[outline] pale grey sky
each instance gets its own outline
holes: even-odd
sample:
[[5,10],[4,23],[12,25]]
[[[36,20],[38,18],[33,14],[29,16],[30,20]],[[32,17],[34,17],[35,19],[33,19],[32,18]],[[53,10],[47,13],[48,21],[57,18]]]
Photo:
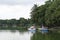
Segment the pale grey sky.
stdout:
[[20,19],[18,18],[23,17],[27,19],[28,18],[30,18],[30,15],[31,9],[35,3],[36,4],[40,5],[45,4],[43,3],[47,0],[0,0],[0,19],[13,19],[11,18]]

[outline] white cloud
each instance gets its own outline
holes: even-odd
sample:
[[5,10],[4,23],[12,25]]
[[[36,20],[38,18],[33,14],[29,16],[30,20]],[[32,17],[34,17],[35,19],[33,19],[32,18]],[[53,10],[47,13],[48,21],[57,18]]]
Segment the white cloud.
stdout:
[[30,4],[38,3],[42,4],[47,0],[0,0],[0,4],[4,4],[13,5],[32,5]]
[[30,11],[31,6],[25,6],[17,5],[11,6],[5,5],[7,6],[1,5],[0,6],[0,19],[9,19],[14,18],[19,19],[20,17],[29,18],[29,16],[30,14],[29,15]]
[[13,5],[27,5],[32,4],[36,1],[34,0],[0,0],[0,4],[4,4]]
[[30,18],[30,14],[29,14],[33,5],[37,3],[39,5],[45,4],[44,3],[46,0],[41,1],[43,0],[0,0],[0,19],[10,19],[14,18],[19,19],[20,17],[29,18]]

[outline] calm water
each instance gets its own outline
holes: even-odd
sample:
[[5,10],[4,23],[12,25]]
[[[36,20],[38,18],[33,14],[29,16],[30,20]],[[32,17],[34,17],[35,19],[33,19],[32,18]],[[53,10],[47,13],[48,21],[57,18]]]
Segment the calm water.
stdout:
[[36,32],[31,38],[31,40],[60,40],[60,31],[59,30],[57,31],[49,31],[48,33]]
[[0,40],[30,40],[32,35],[34,34],[27,32],[20,32],[16,30],[16,31],[4,30],[0,30]]
[[35,32],[31,31],[27,32],[29,31],[25,32],[20,32],[16,30],[17,31],[5,30],[0,30],[0,40],[60,40],[60,31],[57,32],[55,31],[44,33],[40,32],[36,32],[34,31]]

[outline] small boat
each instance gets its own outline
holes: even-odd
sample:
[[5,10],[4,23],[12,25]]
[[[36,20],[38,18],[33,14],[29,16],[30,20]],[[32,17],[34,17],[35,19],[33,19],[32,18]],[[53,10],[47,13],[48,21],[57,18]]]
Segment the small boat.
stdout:
[[41,27],[43,28],[38,28],[39,31],[43,33],[47,33],[48,32],[48,28],[47,28],[43,26]]
[[33,28],[28,28],[29,31],[33,30],[34,31],[37,29]]
[[32,27],[28,28],[28,31],[32,33],[35,33],[36,32],[36,28]]
[[35,31],[36,29],[37,28],[31,27],[27,29],[30,31]]

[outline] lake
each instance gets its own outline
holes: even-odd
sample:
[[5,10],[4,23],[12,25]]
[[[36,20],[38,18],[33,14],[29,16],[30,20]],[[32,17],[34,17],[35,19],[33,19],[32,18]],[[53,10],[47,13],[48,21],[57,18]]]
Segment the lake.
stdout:
[[15,31],[7,30],[0,30],[0,40],[30,40],[30,37],[34,34],[27,32],[20,32],[16,30]]
[[60,31],[56,32],[57,31],[51,31],[47,33],[43,33],[39,31],[40,32],[34,32],[26,31],[22,32],[21,30],[21,32],[17,30],[12,30],[14,31],[10,30],[0,30],[0,40],[60,40]]
[[50,31],[46,33],[47,32],[43,33],[45,32],[41,33],[43,32],[36,32],[31,38],[31,40],[60,40],[60,30],[56,30],[54,31]]

